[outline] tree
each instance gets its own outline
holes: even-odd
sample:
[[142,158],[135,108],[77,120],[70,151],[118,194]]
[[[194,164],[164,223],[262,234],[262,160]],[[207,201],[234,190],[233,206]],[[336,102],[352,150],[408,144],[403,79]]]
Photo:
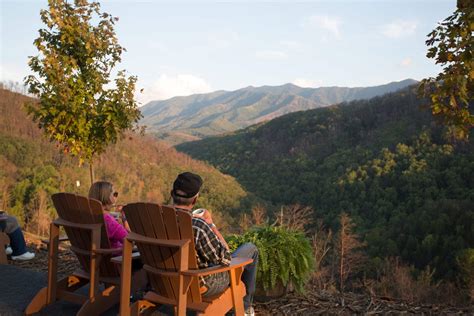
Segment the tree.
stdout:
[[456,259],[461,272],[460,276],[462,281],[467,288],[468,294],[472,302],[474,302],[474,248],[467,248],[458,255]]
[[314,233],[312,237],[312,245],[315,261],[315,267],[313,275],[314,280],[316,280],[319,289],[327,289],[330,273],[329,267],[322,265],[331,248],[332,232],[331,230],[327,230],[325,229],[322,221],[319,219],[314,228]]
[[262,204],[258,204],[251,208],[252,217],[252,221],[253,225],[259,226],[265,224],[266,220],[267,222],[266,213],[266,209]]
[[25,82],[29,87],[29,92],[39,97],[39,104],[30,104],[27,108],[33,119],[52,141],[56,141],[63,151],[79,157],[79,163],[89,162],[92,182],[94,180],[92,164],[94,155],[104,152],[107,146],[122,137],[125,130],[132,129],[141,116],[134,97],[135,86],[137,78],[133,76],[126,77],[125,70],[118,71],[111,83],[112,70],[117,63],[121,61],[121,53],[126,50],[119,45],[114,29],[114,24],[118,19],[106,13],[100,13],[100,5],[97,1],[90,3],[86,0],[75,0],[73,4],[63,0],[48,0],[49,10],[41,10],[41,19],[47,27],[39,30],[39,37],[33,42],[40,54],[36,56],[30,56],[29,65],[32,71],[38,75],[26,76]]
[[354,232],[354,224],[348,214],[342,213],[340,216],[340,228],[335,247],[336,253],[338,260],[338,270],[340,291],[344,292],[344,284],[350,274],[359,268],[365,259],[364,255],[359,250],[365,245],[358,240],[358,236]]
[[297,204],[287,206],[282,206],[279,212],[276,212],[276,223],[287,228],[291,230],[298,230],[306,232],[305,228],[309,227],[312,223],[313,213],[314,212],[312,208],[308,206],[304,206]]
[[472,100],[474,95],[474,40],[473,36],[474,28],[474,11],[471,0],[458,0],[457,10],[442,22],[429,34],[425,44],[429,47],[427,57],[435,59],[436,64],[443,66],[443,71],[435,78],[431,77],[423,80],[420,86],[420,93],[430,97],[432,113],[443,117],[448,125],[450,134],[458,139],[468,139],[470,130],[474,125],[474,117]]

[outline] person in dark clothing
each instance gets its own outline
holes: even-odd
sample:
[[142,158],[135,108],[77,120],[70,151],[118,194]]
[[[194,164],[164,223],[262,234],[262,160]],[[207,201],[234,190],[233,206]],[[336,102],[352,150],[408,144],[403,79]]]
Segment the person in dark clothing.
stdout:
[[[257,266],[258,264],[258,249],[251,243],[242,244],[235,252],[231,253],[225,240],[213,222],[210,210],[201,209],[193,210],[199,196],[199,192],[203,182],[200,176],[190,172],[180,173],[174,182],[171,194],[174,206],[177,209],[189,212],[193,214],[192,223],[195,247],[198,265],[200,269],[216,265],[229,265],[232,257],[238,257],[253,258],[253,263],[245,266],[242,278],[246,288],[246,295],[244,298],[245,316],[254,316],[254,310],[252,306],[253,298],[255,291]],[[212,296],[223,292],[229,285],[229,275],[226,271],[201,278],[202,291],[204,297]]]

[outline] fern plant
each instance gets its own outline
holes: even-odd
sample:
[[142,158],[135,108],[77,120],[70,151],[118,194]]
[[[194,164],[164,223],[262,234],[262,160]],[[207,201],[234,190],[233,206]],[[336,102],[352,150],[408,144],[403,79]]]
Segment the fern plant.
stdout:
[[242,235],[231,235],[226,238],[230,248],[233,251],[246,242],[250,242],[256,245],[259,251],[259,260],[257,274],[257,284],[262,285],[264,290],[274,289],[279,281],[285,287],[290,281],[298,292],[303,292],[305,283],[307,282],[314,268],[314,258],[309,240],[305,237],[304,233],[277,226],[265,226],[256,228]]

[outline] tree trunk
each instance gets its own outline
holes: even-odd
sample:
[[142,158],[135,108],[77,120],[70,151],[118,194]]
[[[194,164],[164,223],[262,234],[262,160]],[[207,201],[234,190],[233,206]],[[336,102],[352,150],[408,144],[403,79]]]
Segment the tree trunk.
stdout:
[[90,177],[91,181],[91,186],[95,181],[94,170],[92,161],[90,161],[89,164]]
[[344,272],[344,257],[345,255],[344,250],[345,252],[344,243],[344,237],[345,239],[344,232],[344,227],[341,227],[341,231],[340,249],[340,261],[339,265],[340,281],[340,292],[343,293]]

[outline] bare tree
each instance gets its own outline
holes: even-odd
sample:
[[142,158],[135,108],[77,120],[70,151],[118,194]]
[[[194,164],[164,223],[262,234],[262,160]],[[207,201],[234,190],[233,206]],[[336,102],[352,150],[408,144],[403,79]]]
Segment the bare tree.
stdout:
[[359,250],[366,245],[359,241],[357,234],[353,232],[355,226],[348,214],[342,213],[340,216],[340,229],[335,246],[336,253],[338,260],[338,271],[340,292],[344,292],[344,282],[348,279],[349,275],[361,267],[361,266],[365,260],[365,255]]
[[256,204],[251,210],[251,214],[242,213],[239,219],[239,227],[242,233],[243,232],[244,232],[253,226],[259,226],[264,224],[267,222],[266,209],[263,205],[259,204]]
[[241,233],[247,231],[250,226],[251,226],[251,222],[249,217],[248,214],[244,213],[243,212],[240,216],[239,222],[239,226],[240,230]]
[[315,271],[313,275],[313,279],[317,282],[319,289],[326,289],[328,285],[328,280],[330,277],[330,267],[326,266],[323,266],[323,260],[325,259],[331,248],[332,232],[331,230],[326,230],[321,220],[319,220],[315,228],[315,231],[312,237],[312,242],[313,250],[315,258]]
[[306,232],[305,228],[309,226],[313,221],[313,209],[308,206],[304,206],[297,204],[287,206],[283,206],[277,214],[275,224],[281,225],[290,229],[305,231]]
[[252,213],[252,218],[253,224],[259,226],[259,225],[263,225],[266,221],[266,213],[267,213],[266,209],[263,205],[259,204],[258,204],[254,206],[251,211]]
[[31,203],[31,208],[30,217],[28,221],[28,231],[36,231],[36,234],[40,236],[46,236],[49,229],[49,223],[52,221],[48,213],[48,194],[43,189],[39,189],[35,195]]

